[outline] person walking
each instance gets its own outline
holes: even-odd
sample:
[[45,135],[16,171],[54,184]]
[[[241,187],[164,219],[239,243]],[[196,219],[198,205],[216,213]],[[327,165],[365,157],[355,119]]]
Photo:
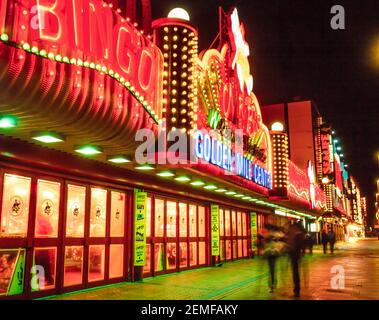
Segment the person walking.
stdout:
[[329,241],[328,236],[328,234],[326,228],[323,228],[322,231],[321,236],[321,240],[323,247],[323,253],[326,254],[327,252],[327,245]]
[[270,275],[269,282],[270,293],[274,292],[277,282],[276,275],[275,277],[276,262],[279,256],[283,253],[285,245],[284,239],[285,235],[280,228],[274,225],[267,224],[266,227],[267,232],[264,238],[264,247],[263,256],[267,259],[269,268]]
[[328,240],[330,244],[330,250],[331,254],[334,254],[334,247],[336,240],[336,235],[333,229],[333,227],[330,227],[328,234]]
[[288,253],[291,263],[294,287],[293,291],[296,298],[300,297],[300,275],[299,271],[300,261],[302,256],[302,252],[305,245],[305,235],[303,229],[299,224],[300,223],[296,223],[290,225],[288,232],[287,239],[287,246]]

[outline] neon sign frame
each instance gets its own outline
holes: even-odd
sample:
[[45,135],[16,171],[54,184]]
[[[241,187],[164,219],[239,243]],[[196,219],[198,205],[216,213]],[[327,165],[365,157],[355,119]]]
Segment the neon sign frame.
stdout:
[[62,63],[72,64],[93,69],[110,76],[126,87],[143,106],[145,110],[157,124],[161,118],[162,74],[163,57],[161,51],[129,21],[121,17],[112,7],[99,0],[32,0],[10,5],[10,1],[0,1],[0,30],[3,35],[3,42],[21,48],[30,53]]

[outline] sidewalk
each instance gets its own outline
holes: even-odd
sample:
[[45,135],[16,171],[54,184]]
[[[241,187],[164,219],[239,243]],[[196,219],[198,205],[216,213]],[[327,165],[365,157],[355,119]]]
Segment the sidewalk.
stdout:
[[[131,283],[124,283],[73,293],[51,297],[53,299],[136,300],[216,300],[220,299],[237,300],[285,300],[292,299],[292,277],[290,265],[287,257],[279,258],[277,269],[278,279],[277,291],[273,293],[268,293],[268,272],[267,261],[260,258],[225,263],[220,267],[211,267],[144,279],[143,282]],[[335,255],[323,254],[320,246],[315,247],[313,255],[306,254],[302,263],[301,274],[302,290],[301,299],[313,300],[328,299],[348,300],[353,299],[379,299],[379,241],[361,241],[357,243],[337,243]],[[345,288],[340,290],[331,289],[332,268],[337,265],[344,267],[345,275]]]

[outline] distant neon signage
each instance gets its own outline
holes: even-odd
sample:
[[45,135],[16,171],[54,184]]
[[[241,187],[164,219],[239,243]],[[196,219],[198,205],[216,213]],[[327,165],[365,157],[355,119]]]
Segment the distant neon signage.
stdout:
[[212,137],[208,133],[204,133],[199,129],[195,134],[195,154],[197,158],[213,164],[227,171],[249,180],[268,189],[272,189],[272,176],[268,171],[239,153],[234,152],[232,148]]
[[103,69],[112,70],[111,74],[117,74],[117,78],[131,83],[131,87],[139,96],[143,96],[146,102],[155,110],[155,114],[160,114],[161,75],[162,59],[160,50],[154,46],[152,42],[108,5],[99,0],[37,0],[12,2],[1,0],[0,5],[0,31],[11,35],[11,41],[27,49],[35,47],[46,51],[46,57],[63,57],[55,60],[72,63],[74,61],[80,66],[92,65],[101,73]]

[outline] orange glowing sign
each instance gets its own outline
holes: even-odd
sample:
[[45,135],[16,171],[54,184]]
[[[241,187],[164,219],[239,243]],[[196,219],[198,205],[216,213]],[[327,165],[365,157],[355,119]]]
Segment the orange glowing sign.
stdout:
[[250,66],[248,58],[250,55],[250,51],[249,44],[245,40],[245,30],[243,24],[240,24],[238,13],[237,9],[234,10],[230,17],[231,23],[231,34],[230,34],[233,53],[232,64],[232,68],[237,71],[241,92],[246,87],[248,94],[252,93],[253,87],[253,77],[250,73]]
[[269,131],[263,123],[259,103],[253,91],[253,78],[250,72],[250,67],[248,59],[250,52],[249,46],[246,41],[244,27],[239,23],[238,13],[236,9],[227,17],[228,29],[228,40],[223,42],[219,49],[211,49],[201,53],[196,65],[198,75],[197,84],[200,89],[198,94],[199,108],[197,115],[197,128],[209,128],[220,131],[223,136],[227,130],[242,133],[239,137],[231,138],[232,142],[239,145],[246,156],[266,170],[272,173],[271,144]]
[[80,66],[87,63],[99,71],[110,70],[124,83],[128,82],[138,97],[142,96],[152,109],[161,119],[161,74],[163,59],[161,52],[152,42],[127,19],[123,18],[113,7],[100,0],[48,0],[8,1],[0,0],[0,31],[8,34],[12,42],[21,45],[27,44],[29,48],[37,48],[45,51],[47,55],[64,57],[68,62],[75,61]]

